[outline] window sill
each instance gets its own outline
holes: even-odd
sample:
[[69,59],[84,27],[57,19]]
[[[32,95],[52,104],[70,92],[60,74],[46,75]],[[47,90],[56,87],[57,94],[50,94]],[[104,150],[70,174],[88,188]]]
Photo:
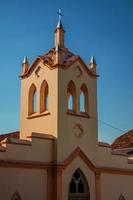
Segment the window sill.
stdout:
[[27,119],[37,118],[40,117],[48,115],[50,115],[50,112],[49,111],[45,111],[41,113],[33,113],[33,114],[28,116]]
[[90,118],[89,114],[84,112],[79,113],[79,114],[69,110],[68,109],[67,114],[70,115],[80,117],[86,118]]

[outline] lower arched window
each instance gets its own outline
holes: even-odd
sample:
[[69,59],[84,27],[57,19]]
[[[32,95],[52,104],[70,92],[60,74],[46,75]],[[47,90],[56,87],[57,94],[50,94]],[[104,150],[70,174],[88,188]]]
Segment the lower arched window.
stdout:
[[90,196],[89,187],[87,181],[85,177],[81,171],[80,169],[77,169],[73,175],[73,176],[70,183],[69,187],[69,191],[68,200],[80,199],[81,200],[90,200]]
[[122,194],[119,196],[119,200],[125,200],[124,196]]
[[13,195],[11,199],[12,200],[21,200],[19,193],[16,191]]

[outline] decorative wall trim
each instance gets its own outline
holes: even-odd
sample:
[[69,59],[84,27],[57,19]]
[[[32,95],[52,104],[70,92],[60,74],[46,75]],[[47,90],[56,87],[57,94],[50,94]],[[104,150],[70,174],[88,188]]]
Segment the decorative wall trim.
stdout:
[[78,117],[89,118],[91,117],[86,113],[80,113],[80,114],[68,111],[67,110],[67,114],[70,115]]
[[107,143],[103,142],[98,142],[98,147],[102,147],[111,148],[111,145]]
[[84,161],[91,171],[96,172],[110,174],[126,175],[128,175],[133,176],[133,170],[131,169],[127,169],[113,168],[103,167],[105,166],[101,167],[96,167],[89,159],[85,154],[80,148],[81,147],[77,147],[68,157],[63,163],[64,165],[64,169],[78,156]]
[[28,138],[32,138],[41,139],[45,139],[54,140],[55,138],[52,134],[38,133],[32,132],[32,135],[27,137]]
[[88,75],[96,79],[96,78],[100,76],[91,72],[93,71],[90,71],[89,69],[84,62],[80,57],[81,56],[77,56],[77,58],[67,66],[64,67],[63,63],[62,65],[57,64],[59,65],[54,65],[52,66],[48,64],[45,62],[44,61],[41,57],[42,56],[38,56],[30,67],[28,71],[24,75],[20,75],[21,78],[25,78],[29,76],[35,68],[39,62],[40,60],[44,65],[45,66],[49,68],[49,69],[53,70],[57,68],[62,68],[64,70],[68,69],[68,68],[74,64],[75,62],[79,61],[83,68],[87,73]]
[[65,162],[60,163],[44,162],[27,161],[21,160],[0,160],[0,167],[9,167],[22,168],[26,168],[43,169],[47,169],[52,166],[53,168],[58,167],[58,169],[64,169],[78,156],[82,159],[91,171],[96,172],[110,174],[124,175],[133,176],[133,171],[132,169],[128,169],[112,168],[102,166],[100,167],[96,167],[89,159],[80,148],[81,147],[77,147],[64,161]]
[[51,165],[51,163],[47,162],[49,163],[43,162],[27,161],[21,161],[23,160],[17,161],[19,160],[15,161],[17,160],[0,160],[0,167],[15,168],[22,168],[37,169],[48,169]]
[[50,115],[50,112],[46,111],[42,113],[35,113],[31,115],[28,116],[27,119],[37,118],[40,117]]

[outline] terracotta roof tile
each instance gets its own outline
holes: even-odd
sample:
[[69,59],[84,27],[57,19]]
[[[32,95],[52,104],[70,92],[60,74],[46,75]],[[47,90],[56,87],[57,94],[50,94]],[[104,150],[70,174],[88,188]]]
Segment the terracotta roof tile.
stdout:
[[117,138],[116,139],[112,144],[111,147],[112,149],[116,149],[129,148],[133,147],[133,129],[129,131],[122,135]]
[[17,131],[15,132],[13,132],[0,135],[0,142],[6,138],[14,138],[19,139],[19,133],[21,132]]
[[[70,62],[71,62],[77,58],[79,56],[77,56],[72,53],[66,48],[60,48],[60,49],[62,56],[63,63],[62,64],[66,66],[70,64]],[[55,62],[55,48],[52,48],[49,52],[42,56],[38,56],[42,58],[42,60],[51,66],[53,66]]]
[[[98,77],[99,76],[95,73],[91,71],[93,70],[89,69],[89,68],[83,61],[80,57],[80,56],[74,54],[67,49],[69,48],[63,48],[65,47],[59,49],[59,50],[61,53],[62,60],[62,64],[59,66],[63,68],[63,69],[67,69],[67,67],[69,67],[75,62],[79,59],[85,67],[87,72],[92,76],[94,77]],[[51,48],[49,52],[43,55],[38,56],[34,62],[33,62],[28,71],[24,74],[19,77],[23,77],[22,78],[26,76],[30,73],[31,73],[34,68],[35,64],[38,60],[40,60],[50,68],[53,69],[57,67],[58,67],[58,66],[55,61],[56,61],[56,50],[55,48]]]

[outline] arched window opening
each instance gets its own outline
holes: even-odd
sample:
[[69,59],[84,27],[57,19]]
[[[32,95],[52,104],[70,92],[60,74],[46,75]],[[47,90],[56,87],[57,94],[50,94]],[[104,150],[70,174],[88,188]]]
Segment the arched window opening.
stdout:
[[88,185],[87,181],[85,177],[81,171],[80,169],[77,169],[73,175],[73,176],[70,183],[69,188],[69,193],[68,198],[69,200],[76,199],[84,200],[85,199],[90,200],[90,194]]
[[119,198],[119,200],[125,200],[124,196],[121,194]]
[[80,97],[80,112],[85,112],[85,97],[83,92],[81,92]]
[[78,187],[78,193],[84,193],[84,185],[82,181],[83,180],[79,180]]
[[11,199],[12,200],[21,200],[19,193],[16,191],[13,195]]
[[68,98],[68,110],[73,110],[73,96],[70,94]]
[[89,111],[89,103],[88,90],[85,84],[84,83],[81,87],[80,100],[80,112],[88,113]]
[[70,81],[67,88],[67,107],[68,111],[71,111],[76,112],[77,106],[76,92],[76,88],[74,82],[72,81]]
[[33,111],[34,113],[37,112],[37,92],[35,91],[33,98],[33,102],[34,106]]
[[36,88],[34,84],[32,84],[29,90],[29,94],[28,105],[28,114],[30,115],[37,112],[37,93]]
[[49,99],[48,94],[48,85],[46,81],[43,81],[43,82],[40,89],[40,111],[41,113],[46,111],[47,109],[48,111],[48,103]]
[[70,185],[70,193],[76,193],[76,184],[74,180],[72,178]]

